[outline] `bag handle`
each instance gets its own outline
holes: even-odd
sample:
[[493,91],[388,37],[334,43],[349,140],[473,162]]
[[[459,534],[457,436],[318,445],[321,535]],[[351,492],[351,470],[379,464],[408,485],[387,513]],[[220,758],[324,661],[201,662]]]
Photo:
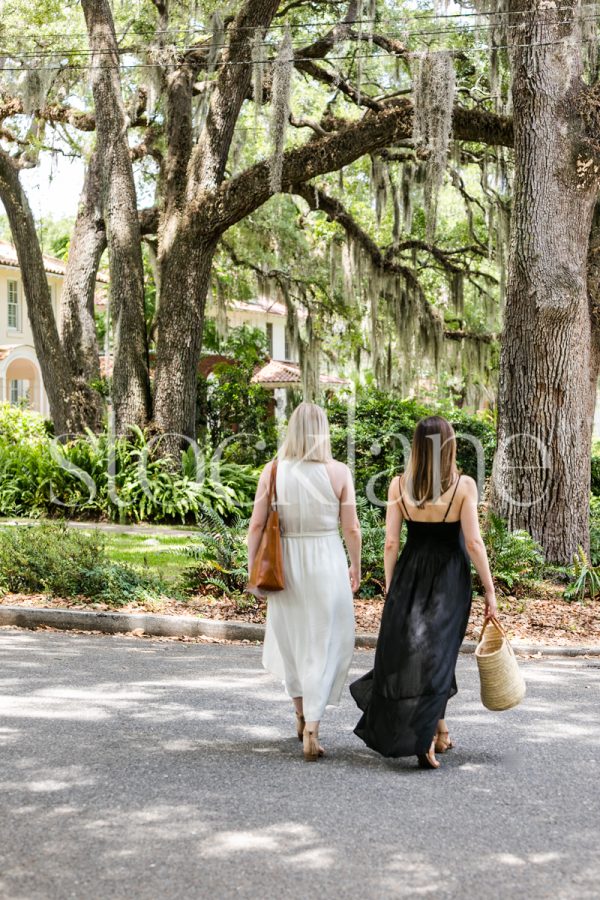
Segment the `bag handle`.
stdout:
[[269,496],[268,498],[269,506],[273,508],[277,506],[277,498],[276,479],[278,460],[276,456],[273,461],[270,475]]
[[506,637],[506,633],[502,625],[496,616],[492,616],[490,617],[486,617],[484,621],[483,627],[480,634],[479,643],[483,640],[484,633],[486,628],[491,622],[497,630],[501,633],[503,637]]

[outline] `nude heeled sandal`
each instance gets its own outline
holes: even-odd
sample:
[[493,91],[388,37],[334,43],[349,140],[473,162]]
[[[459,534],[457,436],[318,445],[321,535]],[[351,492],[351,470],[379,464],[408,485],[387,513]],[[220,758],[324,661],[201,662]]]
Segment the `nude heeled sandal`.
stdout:
[[324,748],[320,746],[318,739],[318,734],[305,727],[303,737],[303,749],[305,761],[315,761],[324,756],[325,754]]

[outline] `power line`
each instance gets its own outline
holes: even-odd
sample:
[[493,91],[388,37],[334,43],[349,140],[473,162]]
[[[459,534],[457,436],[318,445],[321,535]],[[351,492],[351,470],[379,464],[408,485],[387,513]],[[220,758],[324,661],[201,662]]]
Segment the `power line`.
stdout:
[[[407,25],[412,21],[421,19],[442,21],[466,18],[480,18],[516,16],[531,16],[540,12],[535,10],[488,10],[484,11],[463,12],[447,14],[435,13],[417,13],[407,19]],[[272,30],[288,29],[295,31],[307,28],[329,28],[373,24],[381,20],[377,17],[363,17],[348,21],[340,20],[331,21],[315,20],[307,22],[294,24],[286,23],[272,23],[268,26],[267,31]],[[215,32],[210,27],[203,25],[188,27],[173,26],[165,29],[157,29],[151,32],[147,37],[154,37],[158,35],[167,35],[172,33],[180,35],[189,34],[197,34],[209,37]],[[573,12],[573,5],[566,5],[547,10],[553,13],[563,11]],[[257,31],[263,30],[264,26],[238,26],[238,30],[246,30]],[[88,37],[88,31],[68,32],[68,36],[75,37]],[[579,9],[592,8],[597,8],[597,2],[582,3]],[[28,26],[26,25],[11,33],[16,37],[21,37]],[[116,37],[124,37],[132,33],[130,28],[126,31],[115,31]],[[4,30],[0,25],[0,34],[11,35],[10,31]],[[32,33],[39,36],[39,28],[31,27]],[[465,27],[475,28],[492,26],[474,25]]]
[[[39,59],[50,58],[60,55],[76,54],[78,55],[111,54],[115,51],[111,48],[90,48],[58,47],[15,54],[8,48],[0,48],[0,53],[14,59]],[[378,36],[394,40],[410,38],[435,37],[459,34],[458,29],[449,29],[444,31],[403,31],[378,33]],[[120,55],[131,53],[145,53],[160,52],[160,48],[155,48],[143,46],[131,46],[127,47],[119,47],[116,52]],[[472,32],[496,29],[497,25],[467,25],[458,27],[463,31],[467,29]],[[195,48],[186,43],[180,46],[172,44],[162,50],[166,51],[175,49],[184,52],[190,51]],[[556,26],[564,23],[559,19],[550,20],[546,18],[542,21],[532,23],[549,26]],[[228,48],[228,42],[210,45],[210,51],[215,52]],[[600,17],[600,12],[595,15],[582,17],[580,23],[598,21]],[[273,43],[265,40],[260,42],[258,46],[268,48],[273,50],[277,49]],[[292,42],[292,46],[300,48],[307,46],[304,39]],[[504,30],[521,28],[521,23],[503,25]],[[328,56],[327,59],[344,58],[340,56],[334,57]],[[468,52],[467,48],[456,52]],[[357,58],[349,53],[348,58]],[[494,49],[500,49],[499,45],[494,45]],[[365,35],[364,40],[368,41],[369,36]],[[12,70],[4,67],[5,72]],[[267,63],[272,60],[260,60]],[[337,43],[346,43],[342,40]]]
[[[557,46],[568,42],[570,46],[581,46],[595,42],[595,38],[590,38],[572,41],[569,37],[561,40],[524,42],[520,44],[504,44],[471,48],[443,48],[427,51],[431,54],[449,54],[453,56],[467,56],[474,53],[479,53],[489,50],[514,49],[532,47]],[[29,71],[54,71],[69,70],[91,71],[98,69],[130,70],[160,68],[160,63],[121,63],[117,65],[96,65],[80,63],[67,63],[63,65],[22,67],[6,67],[1,71],[23,73]],[[328,55],[323,61],[355,60],[381,60],[390,58],[388,54],[382,53],[372,53],[368,54],[346,54],[335,56]],[[228,60],[218,64],[216,68],[222,68],[227,66],[252,65],[253,59]],[[294,57],[293,62],[315,62],[314,56]],[[275,57],[262,62],[275,62]],[[418,53],[409,53],[408,56],[418,56]]]

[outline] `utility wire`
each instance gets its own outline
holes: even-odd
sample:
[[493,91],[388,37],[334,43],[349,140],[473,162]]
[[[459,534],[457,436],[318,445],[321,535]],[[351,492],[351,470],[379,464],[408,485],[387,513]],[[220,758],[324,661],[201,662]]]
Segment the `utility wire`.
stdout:
[[[454,13],[450,14],[430,13],[417,13],[407,18],[407,24],[412,21],[421,19],[442,21],[466,18],[481,18],[514,16],[531,16],[537,14],[540,10],[492,10]],[[298,31],[305,28],[327,28],[332,29],[336,27],[353,26],[376,23],[381,21],[380,17],[363,17],[347,21],[341,20],[330,21],[316,20],[297,24],[283,23],[271,23],[267,30],[284,29],[288,28],[292,31]],[[147,36],[151,37],[173,33],[178,34],[197,34],[210,37],[214,31],[208,26],[202,25],[187,27],[174,26],[168,28],[154,30]],[[574,11],[572,4],[547,9],[549,12]],[[263,26],[238,26],[238,30],[260,31]],[[87,37],[88,32],[69,32],[63,36],[78,37]],[[591,8],[598,8],[598,2],[581,3],[580,9]],[[12,33],[16,37],[22,37],[24,30],[29,26],[25,25]],[[118,38],[132,34],[130,30],[114,32]],[[0,34],[11,35],[10,31],[3,30],[0,24]],[[39,36],[39,28],[31,27],[32,33]],[[477,24],[469,27],[476,28]]]
[[[46,48],[42,50],[14,53],[8,48],[0,48],[0,53],[13,59],[25,59],[29,58],[38,59],[51,58],[62,55],[75,54],[79,55],[110,54],[114,52],[112,48],[102,48],[92,49],[88,47],[77,48],[71,47]],[[378,36],[393,40],[412,38],[435,37],[461,34],[457,28],[443,31],[422,31],[377,32]],[[161,48],[156,48],[137,46],[119,47],[116,52],[122,55],[129,53],[145,53],[160,52]],[[458,26],[461,30],[468,29],[472,32],[497,29],[498,25],[486,25],[480,26],[470,25],[465,27]],[[186,43],[179,46],[172,44],[162,50],[168,51],[173,49],[183,52],[193,51],[194,46]],[[545,20],[533,23],[546,26],[559,26],[566,23],[559,19]],[[211,52],[219,51],[230,47],[228,42],[209,45]],[[579,18],[579,23],[599,21],[600,17],[600,12],[595,15]],[[265,40],[260,42],[258,46],[274,50],[278,49],[273,43]],[[522,27],[522,23],[503,25],[504,30],[518,29]],[[306,46],[306,40],[302,39],[291,44],[299,49]],[[462,50],[455,48],[449,48],[461,52],[468,52],[469,48]],[[351,39],[342,39],[336,43],[346,43]],[[369,35],[364,34],[364,42],[369,42]],[[494,49],[500,49],[499,45],[494,45]],[[347,58],[355,58],[350,53]],[[328,56],[329,59],[345,57],[334,57]],[[270,60],[260,60],[265,62]]]
[[[127,70],[161,68],[161,64],[155,63],[121,63],[117,65],[95,65],[84,63],[67,63],[63,65],[22,67],[5,67],[0,71],[21,73],[35,71],[53,71],[70,70],[91,71],[99,69]],[[595,42],[594,38],[582,39],[575,42],[568,38],[562,40],[525,42],[520,44],[501,44],[488,47],[468,48],[464,49],[450,48],[430,50],[428,54],[449,54],[453,56],[468,56],[475,53],[480,53],[490,49],[496,50],[535,47],[557,46],[567,43],[571,46],[581,46]],[[372,53],[370,54],[347,54],[336,56],[328,55],[322,62],[345,60],[389,60],[390,56],[385,53]],[[228,66],[251,65],[255,62],[251,59],[243,60],[228,60],[216,65],[217,69]],[[313,56],[306,57],[294,57],[293,62],[316,62]],[[273,63],[277,60],[275,56],[269,59],[262,60],[263,63]],[[419,52],[413,52],[406,55],[417,57]]]

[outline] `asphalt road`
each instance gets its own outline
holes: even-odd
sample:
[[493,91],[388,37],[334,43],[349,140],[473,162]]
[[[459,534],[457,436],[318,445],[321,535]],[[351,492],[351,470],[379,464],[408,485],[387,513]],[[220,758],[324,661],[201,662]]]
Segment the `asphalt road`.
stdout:
[[[293,732],[293,715],[279,685],[260,668],[260,647],[161,642],[119,637],[69,635],[1,629],[0,634],[0,897],[12,900],[235,898],[258,900],[421,897],[450,898],[599,898],[600,892],[600,665],[599,661],[525,661],[529,697],[518,710],[492,715],[479,704],[474,657],[460,657],[458,694],[448,709],[456,748],[444,757],[441,771],[421,772],[413,760],[385,761],[366,749],[351,733],[358,715],[349,696],[323,721],[322,740],[331,755],[321,763],[305,764]],[[370,666],[371,652],[356,654],[353,675]]]

